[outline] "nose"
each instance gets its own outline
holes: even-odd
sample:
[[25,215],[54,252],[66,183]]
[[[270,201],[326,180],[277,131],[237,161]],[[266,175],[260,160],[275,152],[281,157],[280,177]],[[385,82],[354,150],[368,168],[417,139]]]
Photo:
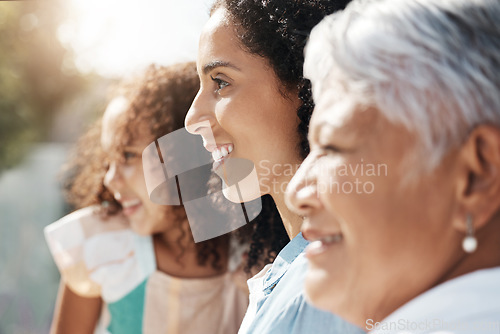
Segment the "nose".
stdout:
[[113,163],[110,163],[109,167],[104,177],[104,181],[103,182],[104,186],[110,190],[117,200],[119,199],[115,194],[119,194],[120,185],[124,184],[123,183],[123,179],[116,162],[111,162]]
[[295,174],[286,189],[285,200],[288,207],[294,212],[302,216],[308,216],[315,210],[321,207],[321,203],[318,192],[317,167],[315,164],[316,158],[310,153]]
[[204,135],[207,132],[211,132],[211,129],[215,123],[214,106],[210,99],[204,91],[201,86],[190,108],[187,113],[185,120],[185,127],[188,132],[192,134]]

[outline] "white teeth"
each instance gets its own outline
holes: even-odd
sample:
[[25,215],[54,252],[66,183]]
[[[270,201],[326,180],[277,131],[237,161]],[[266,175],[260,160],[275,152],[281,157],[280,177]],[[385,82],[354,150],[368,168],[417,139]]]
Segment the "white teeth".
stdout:
[[307,255],[313,256],[314,255],[320,254],[326,251],[330,245],[332,245],[340,242],[344,239],[343,238],[342,234],[334,234],[336,235],[331,235],[317,239],[313,241],[307,246],[306,251]]
[[341,234],[334,234],[336,235],[332,235],[319,239],[322,242],[327,244],[334,243],[341,241],[343,238]]
[[228,155],[228,151],[224,146],[221,150],[221,154],[222,156],[226,156]]
[[313,242],[317,242],[323,244],[330,244],[338,242],[342,240],[343,238],[342,234],[337,234],[333,235],[330,235],[320,238],[313,240]]
[[130,201],[125,201],[121,203],[121,204],[124,209],[137,205],[141,203],[140,200],[128,200]]
[[220,151],[217,149],[212,152],[212,157],[214,161],[218,161],[220,158]]
[[218,161],[222,159],[227,156],[227,155],[233,151],[233,145],[231,144],[225,146],[216,148],[212,153],[212,158],[213,156],[214,161]]

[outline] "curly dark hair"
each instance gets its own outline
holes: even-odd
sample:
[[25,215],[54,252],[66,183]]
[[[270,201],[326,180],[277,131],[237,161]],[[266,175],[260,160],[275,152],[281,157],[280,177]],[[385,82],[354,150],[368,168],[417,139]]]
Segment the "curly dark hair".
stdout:
[[[235,32],[243,48],[252,54],[260,56],[267,60],[277,77],[285,88],[292,92],[297,92],[299,98],[302,102],[297,111],[300,122],[297,129],[300,139],[298,150],[301,157],[305,158],[310,151],[307,136],[310,120],[314,107],[310,81],[303,76],[304,48],[309,35],[312,28],[326,16],[344,8],[351,1],[347,0],[216,0],[210,11],[211,15],[218,9],[223,8],[227,10],[228,20],[235,28]],[[273,201],[265,195],[263,205],[263,211],[253,224],[252,244],[248,256],[248,267],[260,262],[263,255],[270,263],[274,258],[277,251],[286,245],[289,240]],[[288,93],[281,92],[285,97]],[[267,254],[262,254],[267,248]]]
[[[120,205],[103,183],[104,177],[108,168],[106,162],[111,158],[123,158],[123,149],[138,137],[144,136],[144,128],[149,129],[151,141],[164,135],[183,127],[185,116],[199,88],[199,82],[194,61],[165,67],[151,65],[141,77],[131,79],[120,84],[113,93],[114,97],[122,96],[128,99],[129,105],[124,117],[119,119],[112,152],[103,152],[100,142],[101,128],[101,120],[97,121],[79,141],[69,163],[65,166],[66,174],[64,185],[67,201],[76,208],[80,208],[92,205],[100,205],[104,217],[115,214],[121,210]],[[209,261],[213,268],[220,269],[222,256],[218,251],[223,247],[228,247],[228,235],[196,243],[198,263],[205,266]],[[183,206],[165,206],[165,213],[169,212],[181,222],[187,217]],[[180,240],[186,235],[182,234],[177,241],[180,248],[184,248]],[[180,223],[176,228],[183,230]],[[178,262],[182,253],[177,258]]]

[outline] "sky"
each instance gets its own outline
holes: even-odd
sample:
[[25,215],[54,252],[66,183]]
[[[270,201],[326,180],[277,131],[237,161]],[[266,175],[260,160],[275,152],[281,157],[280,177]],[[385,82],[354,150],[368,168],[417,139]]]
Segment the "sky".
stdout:
[[196,60],[198,40],[202,27],[207,20],[210,6],[213,0],[69,0],[67,18],[58,29],[58,37],[63,44],[74,52],[76,65],[83,74],[93,71],[105,77],[119,77],[138,70],[152,63],[166,65],[183,61]]

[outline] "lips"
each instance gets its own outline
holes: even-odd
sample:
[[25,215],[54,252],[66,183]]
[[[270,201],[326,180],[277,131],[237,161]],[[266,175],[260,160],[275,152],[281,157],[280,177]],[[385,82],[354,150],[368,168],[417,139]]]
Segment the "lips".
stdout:
[[[224,162],[224,161],[230,154],[233,150],[234,148],[233,144],[222,144],[224,145],[220,145],[212,147],[207,147],[207,151],[208,150],[212,153],[212,157],[214,161],[213,168],[213,170],[216,170],[221,167],[221,166]],[[208,149],[211,148],[212,150]]]
[[223,145],[217,146],[211,151],[214,161],[219,161],[223,159],[227,156],[232,152],[234,148],[233,144],[225,144]]
[[142,203],[139,199],[135,199],[133,200],[129,200],[121,201],[120,203],[122,207],[123,211],[124,214],[128,216],[129,216],[135,213],[137,210],[142,204]]
[[[316,218],[314,223],[310,217],[306,217],[303,224],[302,228],[302,232],[305,239],[311,242],[306,248],[306,257],[310,259],[323,254],[328,251],[332,248],[342,243],[343,239],[343,235],[340,229],[334,228],[331,226],[326,228],[325,224],[322,224],[318,221],[317,222],[318,217]],[[328,226],[331,224],[326,224]]]
[[306,251],[306,256],[309,258],[318,255],[322,254],[327,251],[331,247],[340,243],[343,239],[342,234],[334,234],[330,235],[314,240],[307,246]]

